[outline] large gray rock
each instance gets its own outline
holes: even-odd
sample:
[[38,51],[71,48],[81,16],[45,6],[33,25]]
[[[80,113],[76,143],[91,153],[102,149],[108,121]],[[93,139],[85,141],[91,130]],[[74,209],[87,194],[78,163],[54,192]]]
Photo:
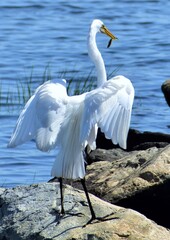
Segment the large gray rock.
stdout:
[[105,200],[113,201],[115,202],[120,199],[129,197],[142,190],[151,187],[156,184],[159,184],[166,180],[170,178],[170,147],[168,147],[161,149],[155,147],[145,150],[138,151],[134,151],[130,153],[123,153],[119,152],[120,156],[117,153],[115,157],[115,150],[108,150],[98,149],[91,154],[91,158],[95,162],[88,166],[87,169],[86,179],[89,184],[88,184],[91,191],[95,190],[96,194],[98,189],[98,196],[105,198]]
[[166,229],[160,226],[148,219],[144,216],[132,210],[118,207],[103,201],[92,195],[90,197],[95,211],[100,218],[106,216],[104,222],[97,221],[86,226],[85,225],[90,218],[90,214],[84,193],[81,191],[68,186],[65,187],[65,196],[64,204],[66,211],[66,215],[60,218],[59,214],[60,208],[60,200],[59,187],[58,183],[47,183],[28,186],[17,187],[13,189],[1,189],[0,202],[0,240],[7,240],[59,240],[72,239],[77,240],[120,240],[124,239],[139,240],[153,240],[157,239],[170,240],[170,232]]
[[[130,129],[128,134],[127,143],[127,151],[138,150],[144,150],[154,146],[160,148],[160,147],[164,147],[169,144],[170,144],[170,134],[168,134],[157,132],[148,132],[150,131],[141,132],[137,130],[133,129]],[[117,148],[117,145],[114,145],[110,139],[106,139],[104,135],[99,129],[97,137],[96,145],[97,143],[97,148],[106,149],[108,150],[109,149]]]
[[166,101],[169,107],[170,107],[170,80],[166,80],[162,85],[161,88],[164,95]]
[[87,167],[87,173],[86,178],[89,191],[99,197],[109,202],[134,209],[144,214],[151,219],[164,226],[170,228],[170,186],[170,145],[166,146],[168,147],[162,148],[153,147],[146,150],[135,151],[127,153],[117,149],[108,150],[98,149],[90,154],[90,158],[93,163]]

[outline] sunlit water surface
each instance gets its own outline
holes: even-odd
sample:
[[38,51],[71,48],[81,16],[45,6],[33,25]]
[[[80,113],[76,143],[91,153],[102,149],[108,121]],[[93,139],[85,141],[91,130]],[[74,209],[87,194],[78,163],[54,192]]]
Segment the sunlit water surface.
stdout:
[[34,142],[27,143],[14,149],[9,149],[6,147],[16,122],[19,113],[22,108],[22,94],[28,90],[23,86],[28,86],[27,82],[31,81],[31,90],[35,89],[43,80],[43,76],[55,78],[64,77],[69,80],[72,79],[76,82],[85,80],[90,75],[91,77],[95,76],[95,71],[93,65],[89,59],[87,53],[86,43],[87,35],[90,23],[95,18],[101,19],[110,30],[117,36],[119,40],[114,42],[108,50],[106,47],[109,40],[106,36],[100,34],[97,38],[98,45],[105,61],[108,74],[113,76],[119,74],[126,76],[131,80],[135,88],[136,95],[134,103],[131,123],[131,127],[141,131],[149,131],[169,133],[168,125],[170,124],[170,110],[166,104],[161,91],[161,84],[170,77],[169,63],[170,43],[170,1],[162,0],[142,0],[138,1],[122,0],[118,2],[109,0],[103,1],[90,0],[84,1],[52,1],[48,0],[36,1],[29,1],[9,0],[0,2],[0,17],[1,21],[0,28],[0,96],[1,100],[0,111],[1,124],[0,139],[0,186],[5,187],[12,187],[21,184],[29,184],[50,180],[50,175],[51,167],[55,159],[56,154],[55,150],[50,153],[42,153],[36,149]]

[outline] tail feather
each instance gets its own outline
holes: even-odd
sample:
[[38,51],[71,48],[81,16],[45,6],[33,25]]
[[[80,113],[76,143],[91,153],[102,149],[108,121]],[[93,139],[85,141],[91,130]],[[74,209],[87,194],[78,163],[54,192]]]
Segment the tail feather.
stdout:
[[[54,163],[51,171],[51,175],[54,177],[60,177],[68,179],[72,179],[83,178],[85,175],[85,168],[84,164],[85,164],[83,155],[81,151],[81,149],[78,154],[66,154],[66,152],[62,151],[59,152]],[[70,157],[71,155],[71,159]]]

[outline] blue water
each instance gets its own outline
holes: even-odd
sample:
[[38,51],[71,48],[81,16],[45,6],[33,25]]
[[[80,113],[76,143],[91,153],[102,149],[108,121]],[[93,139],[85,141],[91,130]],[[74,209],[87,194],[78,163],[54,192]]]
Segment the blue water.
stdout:
[[6,147],[16,122],[19,113],[22,107],[22,99],[19,100],[18,86],[24,86],[25,82],[29,81],[30,75],[32,80],[31,87],[36,88],[41,82],[47,66],[52,78],[64,77],[78,81],[87,77],[90,73],[95,76],[94,68],[87,55],[86,42],[87,35],[90,23],[95,18],[101,19],[110,30],[118,37],[119,41],[114,41],[109,49],[106,48],[109,39],[105,36],[100,34],[97,38],[97,42],[106,64],[107,72],[112,75],[119,74],[124,75],[130,79],[135,87],[136,95],[134,103],[131,123],[131,127],[141,131],[149,131],[170,133],[168,126],[170,123],[170,110],[166,104],[160,88],[162,83],[170,77],[169,59],[170,47],[170,1],[162,0],[146,0],[134,1],[128,0],[112,1],[108,0],[104,1],[89,0],[85,1],[49,1],[51,0],[31,1],[8,0],[0,2],[0,17],[1,21],[0,28],[0,95],[1,100],[0,111],[1,126],[0,137],[0,186],[11,187],[21,184],[29,184],[49,180],[51,167],[55,158],[55,150],[50,153],[42,153],[36,149],[35,145],[32,141],[14,149],[7,149]]

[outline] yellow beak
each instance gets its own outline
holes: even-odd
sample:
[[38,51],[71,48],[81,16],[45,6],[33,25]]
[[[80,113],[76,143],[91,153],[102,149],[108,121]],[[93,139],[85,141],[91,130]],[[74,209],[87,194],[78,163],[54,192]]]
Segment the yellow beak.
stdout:
[[119,39],[115,36],[103,25],[100,30],[101,30],[101,32],[105,34],[111,38],[113,40]]

